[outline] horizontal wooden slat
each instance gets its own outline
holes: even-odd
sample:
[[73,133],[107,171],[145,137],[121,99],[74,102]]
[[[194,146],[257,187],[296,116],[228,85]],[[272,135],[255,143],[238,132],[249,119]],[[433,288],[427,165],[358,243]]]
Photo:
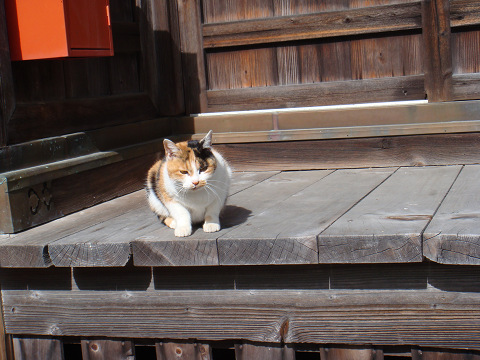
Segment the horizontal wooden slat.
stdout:
[[408,76],[359,80],[340,81],[310,84],[277,86],[222,90],[207,90],[208,104],[208,112],[223,111],[246,110],[286,107],[314,106],[359,103],[392,101],[425,99],[423,74]]
[[378,33],[421,28],[421,20],[420,1],[410,3],[389,5],[304,15],[288,16],[232,22],[207,24],[203,26],[204,48],[212,48],[255,44],[329,37],[354,35],[372,33]]
[[477,25],[480,24],[480,3],[475,0],[450,0],[450,10],[451,26],[453,27],[473,25]]
[[345,291],[323,290],[265,290],[115,291],[3,290],[3,295],[6,331],[11,334],[22,334],[68,336],[90,336],[140,338],[196,339],[213,340],[238,339],[264,342],[370,344],[435,346],[480,349],[476,334],[480,331],[480,295],[474,292],[434,291],[430,289],[410,291]]
[[457,74],[453,75],[452,83],[453,87],[453,96],[454,100],[461,100],[480,99],[480,73],[469,73],[465,74]]

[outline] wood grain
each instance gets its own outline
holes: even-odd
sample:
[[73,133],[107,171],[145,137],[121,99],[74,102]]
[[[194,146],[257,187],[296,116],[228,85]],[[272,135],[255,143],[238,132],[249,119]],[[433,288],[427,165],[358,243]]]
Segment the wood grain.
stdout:
[[93,336],[139,338],[168,338],[175,339],[198,338],[209,340],[242,339],[252,341],[298,343],[327,343],[361,345],[368,343],[390,345],[410,344],[420,346],[480,349],[474,334],[480,329],[479,294],[474,292],[433,291],[429,289],[412,291],[350,291],[266,290],[156,291],[152,292],[136,291],[132,292],[118,291],[3,291],[6,327],[8,333],[65,336]]
[[235,356],[237,360],[261,359],[268,360],[295,360],[295,352],[293,348],[285,346],[260,346],[249,344],[235,344]]
[[423,74],[402,77],[329,82],[310,84],[285,85],[280,87],[272,86],[222,90],[207,90],[208,106],[207,112],[221,111],[273,108],[343,104],[391,101],[424,99]]
[[479,230],[479,220],[480,214],[478,184],[476,180],[480,173],[480,166],[469,165],[464,167],[438,211],[434,218],[425,231],[424,236],[424,255],[429,259],[438,262],[448,264],[480,264],[479,242],[480,238],[478,234]]
[[280,16],[272,18],[209,24],[203,25],[203,39],[205,48],[212,48],[298,40],[342,36],[349,36],[361,34],[416,29],[421,27],[421,19],[420,2],[413,2],[409,3],[379,6],[301,15]]
[[398,262],[419,262],[423,260],[422,249],[422,234],[461,169],[460,165],[447,167],[401,168],[377,188],[369,194],[325,231],[318,236],[320,263],[351,262],[355,263],[370,262],[393,263]]

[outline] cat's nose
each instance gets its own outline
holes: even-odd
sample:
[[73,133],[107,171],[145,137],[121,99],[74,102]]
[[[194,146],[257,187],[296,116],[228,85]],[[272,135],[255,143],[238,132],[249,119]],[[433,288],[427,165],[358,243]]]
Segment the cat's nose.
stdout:
[[196,186],[200,183],[199,182],[198,180],[192,180],[192,184]]

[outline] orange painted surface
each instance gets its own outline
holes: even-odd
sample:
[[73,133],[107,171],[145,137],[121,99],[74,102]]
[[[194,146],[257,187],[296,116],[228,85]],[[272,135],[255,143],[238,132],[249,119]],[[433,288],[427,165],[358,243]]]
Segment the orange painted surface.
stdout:
[[5,0],[11,60],[23,60],[53,58],[72,56],[102,56],[113,55],[112,37],[108,11],[108,0]]

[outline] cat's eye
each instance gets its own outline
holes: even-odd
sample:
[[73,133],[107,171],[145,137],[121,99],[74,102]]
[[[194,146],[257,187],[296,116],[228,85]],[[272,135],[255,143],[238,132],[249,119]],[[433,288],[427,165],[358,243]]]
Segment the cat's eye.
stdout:
[[184,175],[188,174],[188,171],[184,170],[180,170],[180,174]]
[[209,167],[205,165],[205,166],[200,167],[199,171],[201,172],[205,172],[208,168]]

